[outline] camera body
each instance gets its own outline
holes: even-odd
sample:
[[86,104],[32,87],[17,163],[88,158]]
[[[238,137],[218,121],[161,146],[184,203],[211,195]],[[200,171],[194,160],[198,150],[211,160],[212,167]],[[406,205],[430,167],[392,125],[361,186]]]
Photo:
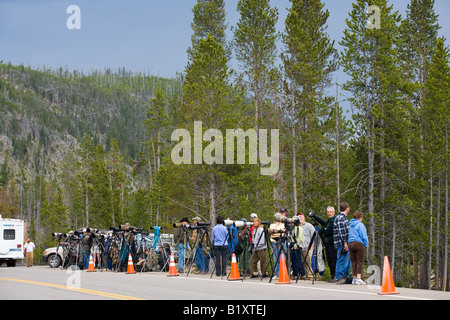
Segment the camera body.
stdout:
[[314,211],[312,211],[309,213],[309,217],[313,220],[313,224],[317,225],[318,224],[325,225],[326,223],[327,222],[323,219],[317,216]]
[[291,218],[289,218],[285,216],[280,213],[277,213],[274,215],[275,221],[283,223],[286,225],[293,225],[297,226],[300,224],[300,220],[298,216],[295,216]]

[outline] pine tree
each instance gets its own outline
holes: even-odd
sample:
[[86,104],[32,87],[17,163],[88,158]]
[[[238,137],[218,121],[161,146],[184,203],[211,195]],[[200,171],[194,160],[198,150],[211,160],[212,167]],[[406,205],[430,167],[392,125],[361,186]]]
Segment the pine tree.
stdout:
[[119,148],[117,140],[113,138],[110,142],[109,149],[106,156],[106,165],[108,170],[111,195],[112,216],[111,217],[113,226],[118,224],[115,222],[124,223],[124,203],[125,201],[124,196],[127,185],[126,168],[126,156]]
[[3,163],[0,168],[0,187],[7,187],[9,180],[9,176],[8,163],[8,153],[6,152]]
[[[330,108],[334,107],[325,95],[325,89],[331,85],[331,73],[336,70],[337,55],[334,44],[326,33],[327,23],[329,15],[328,10],[324,10],[324,4],[319,0],[292,0],[285,23],[285,31],[283,35],[284,51],[282,55],[285,77],[284,87],[286,98],[284,111],[290,130],[289,138],[292,173],[292,200],[295,212],[311,209],[314,203],[311,198],[316,179],[324,180],[317,175],[317,168],[323,168],[323,164],[318,164],[325,159],[326,150],[321,149],[326,139],[325,120],[330,113]],[[298,177],[300,186],[300,192],[298,192]],[[296,161],[300,159],[300,166]],[[319,174],[328,174],[324,172]]]
[[89,222],[88,226],[99,228],[109,228],[112,224],[112,197],[110,185],[110,177],[109,172],[106,167],[105,158],[105,153],[101,145],[97,145],[94,149],[94,151],[91,155],[90,162],[91,174],[89,178],[92,187],[91,190],[89,207],[91,220]]
[[[423,234],[423,228],[418,227],[428,222],[419,223],[424,216],[423,211],[430,203],[427,199],[429,186],[422,182],[429,180],[430,173],[428,164],[424,156],[424,140],[425,123],[421,117],[421,110],[425,107],[426,83],[428,77],[432,54],[435,49],[439,30],[438,17],[434,10],[434,0],[412,0],[407,9],[407,14],[400,27],[400,37],[403,45],[400,47],[402,70],[407,83],[404,89],[404,96],[403,100],[406,108],[406,117],[408,126],[407,144],[408,182],[412,186],[406,193],[411,205],[406,211],[410,212],[413,228],[410,237],[412,238],[413,248],[414,287],[419,287],[419,263],[423,266],[426,239],[416,236]],[[422,277],[426,284],[420,284],[424,288],[428,287],[427,277]],[[421,270],[420,274],[426,274],[425,270]],[[415,152],[418,148],[421,152]]]
[[[238,127],[245,122],[242,101],[242,92],[230,83],[232,71],[228,67],[229,51],[225,42],[224,32],[226,27],[223,1],[215,0],[199,0],[194,8],[194,14],[192,46],[189,50],[189,60],[185,72],[180,120],[183,127],[193,132],[194,121],[202,121],[203,130],[213,129],[219,130],[225,135],[225,130]],[[188,181],[184,183],[185,189],[194,195],[190,198],[198,203],[206,201],[209,213],[209,219],[214,225],[219,207],[226,197],[228,168],[216,160],[220,155],[220,149],[209,150],[215,155],[211,157],[212,163],[208,163],[194,159],[196,165],[178,166],[176,170],[185,170],[195,172],[194,187]],[[195,207],[190,203],[185,205],[195,212]],[[216,145],[211,143],[211,149]]]
[[264,108],[268,98],[272,90],[276,90],[277,84],[277,70],[275,69],[276,49],[276,42],[278,38],[278,34],[276,30],[276,24],[278,20],[278,9],[270,7],[270,0],[240,0],[238,3],[238,10],[240,13],[240,19],[234,32],[234,45],[237,59],[240,61],[245,77],[247,92],[251,94],[254,107],[255,121],[255,127],[258,134],[261,122],[263,127],[267,127],[271,121],[269,110]]
[[[367,155],[368,170],[367,185],[367,207],[369,222],[369,240],[372,244],[369,248],[369,254],[374,258],[376,246],[378,244],[380,264],[384,255],[384,239],[386,192],[387,188],[386,173],[386,166],[389,149],[386,144],[389,140],[391,145],[395,145],[395,139],[390,141],[386,134],[389,128],[395,128],[394,122],[399,120],[403,112],[397,108],[399,96],[398,91],[401,86],[400,71],[398,64],[398,25],[400,18],[398,12],[393,12],[393,7],[388,5],[388,0],[371,1],[357,0],[353,5],[353,9],[346,20],[347,28],[344,32],[344,37],[340,43],[344,48],[341,58],[341,63],[346,73],[350,75],[350,79],[344,85],[344,89],[354,94],[350,100],[360,111],[355,118],[360,134],[365,140]],[[370,5],[375,5],[380,9],[381,28],[368,28],[367,21],[372,13],[367,11]],[[375,169],[379,166],[380,170],[379,189],[379,219],[375,220],[376,173]],[[375,239],[376,221],[381,221],[381,239]],[[379,164],[374,163],[379,159]]]
[[[445,175],[446,165],[445,160],[448,156],[446,149],[446,140],[448,136],[448,125],[450,117],[450,108],[448,100],[450,95],[449,78],[450,80],[450,65],[449,61],[450,55],[448,47],[445,47],[445,40],[442,38],[438,38],[435,50],[431,60],[429,72],[426,83],[426,93],[424,97],[424,106],[421,111],[424,129],[424,135],[425,161],[430,167],[430,179],[431,183],[430,188],[430,206],[431,222],[434,218],[432,213],[435,205],[436,207],[436,226],[430,223],[429,272],[431,275],[432,255],[432,246],[433,242],[432,237],[434,229],[436,234],[435,277],[435,285],[440,288],[441,273],[439,269],[440,267],[440,236],[442,232],[447,233],[449,229],[441,229],[440,224],[441,220],[440,203],[440,191],[437,192],[437,199],[433,199],[434,189],[440,190],[441,176]],[[433,180],[436,181],[436,187],[433,186]],[[429,290],[431,287],[431,282],[429,282]],[[444,269],[444,275],[448,271]]]

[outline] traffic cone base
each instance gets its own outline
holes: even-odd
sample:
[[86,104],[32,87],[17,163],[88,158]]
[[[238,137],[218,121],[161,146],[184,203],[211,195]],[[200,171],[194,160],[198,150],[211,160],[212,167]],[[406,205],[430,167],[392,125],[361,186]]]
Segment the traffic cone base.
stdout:
[[390,267],[389,260],[387,256],[385,256],[384,260],[384,264],[383,275],[381,293],[377,293],[380,295],[384,295],[399,294],[401,293],[395,291],[395,287],[393,279],[392,272]]
[[231,281],[242,280],[239,274],[238,266],[237,263],[235,254],[233,252],[232,256],[232,260],[231,271],[230,276],[228,280]]
[[280,259],[279,264],[280,262],[279,273],[279,277],[278,282],[275,283],[277,284],[291,284],[289,276],[287,269],[285,258],[283,253],[280,253]]
[[137,272],[135,272],[133,263],[131,253],[129,253],[128,263],[127,270],[126,274],[134,274]]
[[90,254],[89,263],[88,272],[95,272],[95,267],[92,254]]
[[168,277],[178,276],[177,271],[176,265],[175,264],[173,252],[171,254],[169,266],[169,272]]

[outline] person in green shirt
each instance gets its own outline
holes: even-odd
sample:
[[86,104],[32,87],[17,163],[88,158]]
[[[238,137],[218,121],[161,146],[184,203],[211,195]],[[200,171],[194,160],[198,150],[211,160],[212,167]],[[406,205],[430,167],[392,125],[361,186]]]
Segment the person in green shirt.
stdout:
[[320,231],[321,236],[322,235],[325,245],[327,262],[330,269],[330,273],[331,277],[329,282],[335,282],[335,276],[337,256],[337,251],[334,247],[333,232],[333,226],[335,218],[335,211],[334,207],[330,206],[327,209],[327,213],[328,219],[325,225],[323,225]]

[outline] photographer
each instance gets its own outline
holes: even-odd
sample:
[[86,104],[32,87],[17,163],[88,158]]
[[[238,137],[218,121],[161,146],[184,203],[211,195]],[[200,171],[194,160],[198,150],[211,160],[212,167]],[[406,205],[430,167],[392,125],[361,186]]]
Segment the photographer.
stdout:
[[331,278],[329,282],[335,282],[335,276],[337,256],[337,251],[334,246],[333,231],[333,227],[334,221],[336,217],[335,215],[335,211],[334,207],[330,206],[327,209],[327,213],[328,219],[320,231],[323,237],[325,244],[326,253],[326,257],[330,271]]
[[260,267],[263,277],[268,277],[267,272],[266,255],[266,251],[267,247],[264,229],[259,218],[253,219],[254,231],[253,233],[254,249],[250,262],[250,274],[252,279],[258,277],[257,272],[257,265],[260,261]]
[[[203,245],[203,244],[200,237],[200,240],[197,248],[195,254],[194,252],[195,261],[198,271],[198,273],[203,273],[204,268]],[[201,237],[200,232],[201,234],[201,230],[195,229],[194,229],[192,233],[191,239],[191,243],[195,243],[197,236]],[[193,218],[193,224],[194,226],[198,226],[198,222],[202,219],[198,216]]]
[[[309,246],[315,231],[313,225],[307,222],[306,222],[304,214],[300,212],[296,214],[300,219],[300,226],[302,227],[304,235],[304,239],[302,243],[302,260],[308,264],[306,265],[311,266],[311,259],[313,254],[314,246],[314,242],[309,250]],[[313,276],[312,272],[310,267],[305,268],[305,276],[308,280],[312,280]]]
[[216,221],[216,225],[213,229],[214,249],[215,260],[216,276],[221,276],[227,274],[227,267],[228,247],[228,243],[227,239],[228,235],[227,229],[224,225],[224,218],[221,216],[217,216]]
[[[282,234],[286,231],[284,223],[277,221],[269,226],[269,231],[271,234],[270,240],[272,248],[273,256],[274,261],[276,262],[275,269],[274,279],[278,279],[279,273],[279,261],[277,261],[277,257],[279,256],[279,249],[281,249],[277,246],[277,242],[280,241]],[[288,215],[287,214],[287,210],[283,208],[279,210],[281,211],[279,212],[284,216]],[[284,248],[284,249],[286,253],[286,248]]]
[[82,238],[82,245],[84,252],[84,258],[85,268],[88,269],[91,250],[93,243],[93,236],[91,233],[89,228],[87,228]]
[[300,276],[305,276],[305,271],[304,267],[302,263],[302,244],[304,240],[304,233],[303,228],[299,224],[295,224],[292,235],[292,245],[291,249],[293,277],[298,277],[300,272]]
[[97,234],[93,236],[92,252],[94,261],[94,264],[96,268],[101,266],[101,258],[100,251],[101,241],[103,237]]
[[182,218],[180,222],[181,225],[185,225],[187,227],[175,227],[174,230],[174,240],[176,244],[177,242],[178,260],[178,272],[182,274],[184,267],[184,262],[186,254],[186,252],[189,248],[188,235],[188,231],[187,226],[189,222],[188,218]]

